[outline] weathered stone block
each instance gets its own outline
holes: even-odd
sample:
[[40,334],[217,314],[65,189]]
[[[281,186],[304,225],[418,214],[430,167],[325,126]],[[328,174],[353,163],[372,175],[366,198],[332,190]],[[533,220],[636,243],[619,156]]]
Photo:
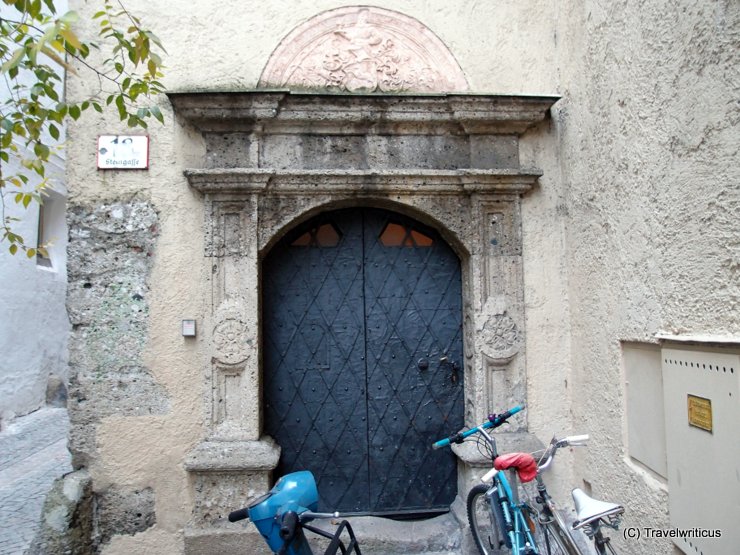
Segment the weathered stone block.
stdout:
[[112,536],[122,534],[132,535],[150,528],[156,523],[155,506],[155,496],[152,488],[131,491],[113,487],[105,491],[95,493],[95,518],[94,543],[99,546],[109,541]]
[[93,528],[92,482],[87,471],[76,471],[56,480],[44,503],[41,526],[27,553],[29,555],[87,555],[94,552],[91,540]]
[[231,511],[244,507],[248,501],[269,491],[271,472],[277,464],[281,450],[270,437],[265,437],[258,441],[206,441],[195,447],[188,455],[185,461],[185,468],[192,474],[194,481],[195,500],[191,521],[191,528],[229,528],[234,526],[225,519]]
[[256,165],[256,160],[254,160],[251,154],[251,150],[252,142],[250,134],[242,133],[229,133],[225,134],[214,133],[205,135],[207,153],[206,160],[206,167],[215,168],[249,167]]
[[156,382],[142,362],[141,355],[146,344],[149,312],[147,282],[158,228],[157,213],[149,203],[133,202],[87,206],[70,206],[68,213],[70,231],[68,308],[73,329],[70,339],[69,407],[71,424],[70,447],[75,468],[85,466],[96,450],[94,438],[96,424],[105,416],[156,414],[167,412],[169,403],[165,390]]

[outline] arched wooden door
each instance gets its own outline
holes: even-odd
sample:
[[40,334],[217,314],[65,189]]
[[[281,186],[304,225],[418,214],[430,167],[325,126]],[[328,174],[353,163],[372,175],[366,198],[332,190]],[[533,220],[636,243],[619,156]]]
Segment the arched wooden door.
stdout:
[[403,215],[377,209],[348,209],[324,213],[292,231],[270,251],[263,264],[264,428],[283,448],[276,475],[304,469],[312,470],[317,479],[322,509],[382,513],[423,512],[447,509],[457,493],[456,459],[450,450],[431,451],[431,442],[463,427],[462,323],[460,261],[437,232]]

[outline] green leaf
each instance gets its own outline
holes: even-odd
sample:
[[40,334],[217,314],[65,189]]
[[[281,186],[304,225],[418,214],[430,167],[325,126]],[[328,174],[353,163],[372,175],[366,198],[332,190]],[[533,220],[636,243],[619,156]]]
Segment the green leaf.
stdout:
[[102,113],[103,111],[103,110],[100,104],[96,102],[93,102],[92,104],[94,109],[99,113]]
[[45,145],[41,143],[36,143],[34,146],[34,154],[38,157],[45,160],[47,159],[50,153],[50,148]]
[[163,124],[164,123],[164,119],[162,114],[160,110],[157,106],[152,106],[150,109],[151,113],[159,122]]
[[10,244],[9,251],[11,255],[15,255],[17,253],[18,249],[18,245],[14,242]]
[[29,259],[35,257],[36,253],[36,249],[32,248],[30,248],[26,250],[26,255]]
[[52,85],[44,85],[44,90],[47,96],[53,100],[58,102],[59,98],[58,95],[56,91]]
[[22,205],[23,203],[24,208],[28,208],[29,205],[33,198],[31,194],[25,194],[23,198]]
[[80,117],[81,113],[81,111],[80,107],[76,105],[73,105],[69,107],[69,115],[75,120],[76,120]]
[[59,130],[54,124],[50,124],[49,127],[49,132],[52,137],[56,140],[59,140],[60,134]]
[[56,8],[53,0],[44,0],[44,4],[46,5],[48,9],[51,14],[55,14],[56,12]]
[[125,99],[121,94],[115,97],[115,102],[119,112],[120,120],[123,121],[127,116],[127,112],[125,104]]

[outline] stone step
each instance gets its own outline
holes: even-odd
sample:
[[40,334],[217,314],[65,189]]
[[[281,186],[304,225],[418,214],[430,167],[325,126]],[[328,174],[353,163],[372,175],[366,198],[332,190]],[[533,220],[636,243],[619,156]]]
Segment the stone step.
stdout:
[[[355,517],[348,519],[359,541],[363,555],[417,554],[422,555],[457,555],[461,554],[462,533],[460,524],[451,512],[437,517],[420,520],[398,520],[374,517]],[[336,528],[337,521],[316,522],[316,526],[331,532]],[[317,540],[316,545],[323,546],[322,541]],[[318,554],[323,551],[318,549]]]
[[[374,517],[353,517],[349,519],[359,543],[362,555],[461,555],[467,553],[475,553],[471,549],[475,550],[469,532],[462,528],[458,520],[450,513],[430,519],[410,521],[397,521],[390,519]],[[251,523],[228,529],[195,529],[185,530],[185,555],[236,554],[268,555],[271,553]],[[306,531],[307,538],[315,555],[322,555],[330,541]],[[315,520],[311,524],[333,534],[340,521]]]

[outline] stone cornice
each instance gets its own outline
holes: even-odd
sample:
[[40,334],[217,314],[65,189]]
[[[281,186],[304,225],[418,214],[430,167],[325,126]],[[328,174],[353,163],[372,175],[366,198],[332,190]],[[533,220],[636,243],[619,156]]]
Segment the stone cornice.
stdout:
[[202,193],[215,194],[221,193],[305,195],[309,193],[366,193],[389,192],[436,194],[464,194],[476,192],[494,192],[520,195],[530,190],[542,173],[536,170],[524,171],[502,169],[492,170],[477,170],[473,169],[453,170],[406,169],[400,170],[281,170],[242,168],[227,169],[188,169],[185,174],[191,186]]
[[558,96],[526,96],[470,94],[410,95],[354,95],[293,93],[286,91],[167,93],[177,114],[204,133],[222,133],[231,132],[273,134],[452,134],[520,134],[547,117],[550,107],[558,100]]

